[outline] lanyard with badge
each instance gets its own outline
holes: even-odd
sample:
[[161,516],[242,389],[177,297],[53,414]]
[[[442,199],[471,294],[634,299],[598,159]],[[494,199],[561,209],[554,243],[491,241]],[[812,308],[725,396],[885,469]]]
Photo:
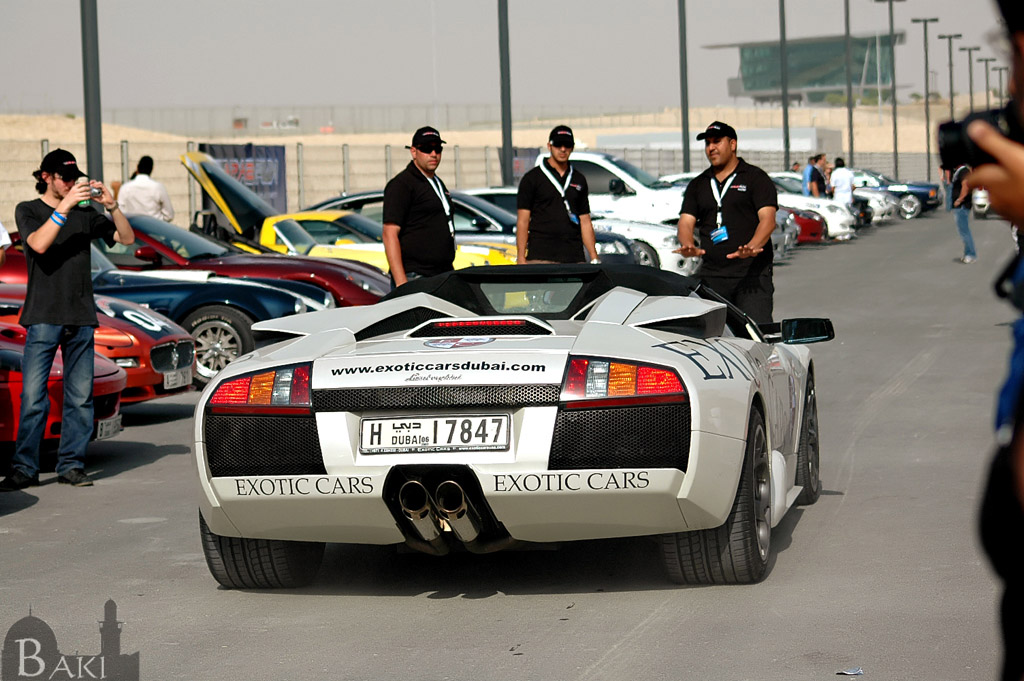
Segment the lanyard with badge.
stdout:
[[570,164],[564,185],[560,184],[548,168],[546,163],[542,163],[541,168],[549,180],[559,193],[562,199],[570,220],[573,224],[578,225],[580,224],[579,218],[572,210],[566,197],[566,191],[570,185],[573,172],[572,166]]
[[711,239],[714,244],[718,244],[725,241],[729,238],[727,227],[723,223],[723,217],[722,206],[723,198],[736,177],[735,171],[726,181],[721,190],[719,192],[717,179],[713,176],[710,179],[713,197],[715,198],[717,205],[716,227],[711,233]]
[[441,201],[449,226],[450,233],[454,238],[454,221],[451,207],[441,187],[440,182],[436,177],[426,177],[432,189]]

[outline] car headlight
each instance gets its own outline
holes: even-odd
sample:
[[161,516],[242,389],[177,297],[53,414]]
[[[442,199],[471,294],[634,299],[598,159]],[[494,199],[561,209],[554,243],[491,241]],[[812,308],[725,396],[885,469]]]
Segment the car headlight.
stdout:
[[124,368],[136,368],[140,366],[138,357],[122,357],[120,358],[115,358],[114,363],[118,366]]
[[664,237],[662,242],[663,246],[675,249],[680,247],[677,236],[675,235],[669,235]]
[[615,239],[614,241],[601,242],[597,242],[597,250],[599,254],[628,254],[629,252],[624,243]]

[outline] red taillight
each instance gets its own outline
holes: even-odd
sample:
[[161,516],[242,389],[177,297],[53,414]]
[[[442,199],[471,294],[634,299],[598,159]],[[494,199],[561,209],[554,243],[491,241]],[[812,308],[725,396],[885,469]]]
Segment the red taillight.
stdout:
[[209,401],[211,413],[239,413],[284,414],[309,413],[311,405],[310,394],[310,381],[311,365],[304,364],[296,366],[279,368],[228,380],[217,387]]
[[572,358],[567,368],[561,399],[566,408],[608,407],[685,401],[687,397],[685,389],[677,373],[672,369],[649,365],[594,358]]
[[525,326],[526,321],[521,319],[484,319],[480,320],[470,320],[435,322],[430,325],[434,328],[456,328],[479,327],[502,327]]

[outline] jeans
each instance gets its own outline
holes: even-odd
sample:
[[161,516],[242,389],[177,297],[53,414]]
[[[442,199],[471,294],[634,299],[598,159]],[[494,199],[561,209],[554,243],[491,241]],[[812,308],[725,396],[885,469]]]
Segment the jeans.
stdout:
[[57,349],[61,350],[63,358],[63,414],[56,472],[61,475],[75,468],[84,468],[84,455],[94,429],[93,389],[94,365],[93,327],[46,324],[33,324],[28,326],[22,368],[22,389],[20,419],[13,462],[14,469],[29,477],[37,476],[39,469],[39,455],[50,407],[48,387],[48,379]]
[[969,221],[970,207],[954,207],[953,211],[958,232],[964,244],[964,256],[974,258],[977,256],[973,239],[969,226]]

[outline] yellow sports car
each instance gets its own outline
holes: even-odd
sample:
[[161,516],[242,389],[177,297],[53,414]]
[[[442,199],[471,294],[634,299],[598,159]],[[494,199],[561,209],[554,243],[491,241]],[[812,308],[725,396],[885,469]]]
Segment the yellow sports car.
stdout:
[[[369,263],[385,271],[389,269],[380,236],[380,226],[356,214],[345,211],[324,211],[275,214],[275,210],[254,192],[226,173],[213,158],[202,152],[189,152],[181,157],[182,162],[225,217],[236,234],[228,235],[232,243],[248,250],[264,250],[285,254],[347,259]],[[515,264],[515,254],[509,257],[507,249],[478,245],[461,245],[456,249],[455,268],[483,265]],[[377,235],[360,231],[355,227],[342,227],[355,219],[364,223],[357,226],[365,231],[367,222],[376,228]],[[331,229],[337,230],[334,239],[323,237]],[[316,239],[307,229],[306,224],[322,237]]]

